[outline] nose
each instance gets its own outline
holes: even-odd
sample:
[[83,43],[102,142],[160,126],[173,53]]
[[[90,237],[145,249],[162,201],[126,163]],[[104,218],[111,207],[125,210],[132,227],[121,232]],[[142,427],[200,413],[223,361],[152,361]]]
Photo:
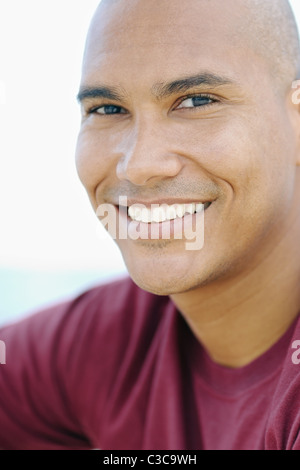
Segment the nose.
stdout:
[[150,180],[171,178],[177,176],[181,171],[183,164],[182,158],[178,152],[174,149],[174,135],[170,135],[164,125],[160,121],[153,122],[143,120],[138,123],[128,134],[121,144],[121,148],[119,153],[120,157],[117,166],[116,172],[119,179],[129,181],[133,184],[141,186],[148,184]]

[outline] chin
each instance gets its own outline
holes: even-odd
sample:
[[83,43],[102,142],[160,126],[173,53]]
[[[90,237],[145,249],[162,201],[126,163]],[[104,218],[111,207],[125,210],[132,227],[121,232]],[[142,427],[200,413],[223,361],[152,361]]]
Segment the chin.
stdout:
[[129,274],[135,284],[145,291],[161,296],[168,296],[177,294],[181,294],[195,290],[216,282],[220,282],[230,276],[232,266],[221,253],[214,252],[214,256],[211,255],[211,250],[206,249],[198,251],[186,251],[183,246],[162,241],[158,245],[140,244],[138,247],[120,243],[118,244]]
[[186,292],[190,290],[188,286],[183,285],[175,280],[165,279],[150,279],[140,278],[129,273],[133,281],[137,286],[146,291],[159,296],[168,296]]
[[172,269],[166,269],[148,270],[134,269],[134,266],[126,265],[130,276],[135,284],[142,289],[153,294],[161,296],[168,296],[188,292],[205,285],[209,282],[204,273],[195,273],[190,270],[187,273],[185,269],[180,270],[178,266]]
[[175,251],[169,251],[170,246],[166,243],[166,246],[160,246],[159,251],[156,246],[153,250],[146,249],[146,252],[133,250],[121,250],[128,272],[134,283],[142,289],[157,295],[165,296],[188,291],[195,285],[195,279],[192,259],[195,255],[187,252]]
[[161,296],[168,296],[186,293],[205,288],[206,286],[226,282],[236,275],[236,271],[232,265],[227,262],[213,263],[212,260],[208,261],[194,256],[193,260],[179,257],[170,259],[159,259],[156,257],[150,261],[143,263],[141,259],[138,263],[136,259],[125,260],[126,265],[130,276],[135,284],[142,289],[153,294]]

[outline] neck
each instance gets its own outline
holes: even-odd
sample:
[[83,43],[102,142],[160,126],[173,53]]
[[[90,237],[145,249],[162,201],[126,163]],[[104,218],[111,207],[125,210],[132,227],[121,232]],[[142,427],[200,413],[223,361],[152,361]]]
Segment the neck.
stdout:
[[300,236],[300,220],[296,216],[284,234],[276,244],[255,263],[246,271],[241,272],[233,278],[212,283],[185,293],[173,295],[172,299],[185,318],[195,335],[203,345],[213,360],[219,364],[233,368],[243,367],[257,358],[265,352],[285,333],[300,311],[300,245],[298,241]]

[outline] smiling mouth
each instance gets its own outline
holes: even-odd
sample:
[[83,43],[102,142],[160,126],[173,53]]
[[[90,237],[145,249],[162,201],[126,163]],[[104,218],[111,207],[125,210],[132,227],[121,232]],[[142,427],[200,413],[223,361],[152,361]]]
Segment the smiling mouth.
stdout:
[[203,212],[213,203],[209,202],[204,203],[200,202],[194,202],[196,203],[180,204],[175,204],[171,205],[165,204],[152,204],[151,207],[147,207],[142,204],[134,204],[127,207],[127,214],[128,218],[135,222],[139,222],[148,224],[157,223],[161,223],[178,219],[183,219],[187,215],[191,215]]

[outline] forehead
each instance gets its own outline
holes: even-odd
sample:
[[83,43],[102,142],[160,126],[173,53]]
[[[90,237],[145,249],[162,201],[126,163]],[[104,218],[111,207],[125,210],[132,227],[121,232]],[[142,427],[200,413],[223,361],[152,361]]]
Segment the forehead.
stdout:
[[246,71],[249,75],[249,64],[246,68],[245,62],[251,62],[250,56],[253,55],[253,63],[260,60],[242,37],[238,45],[234,38],[244,20],[241,2],[227,0],[221,4],[218,0],[149,0],[105,0],[100,5],[92,22],[87,41],[83,64],[82,82],[112,81],[118,77],[119,83],[130,80],[131,84],[150,83],[158,82],[160,77],[165,80],[174,78],[178,75],[188,75],[204,70],[227,75],[235,79],[239,76],[242,81]]

